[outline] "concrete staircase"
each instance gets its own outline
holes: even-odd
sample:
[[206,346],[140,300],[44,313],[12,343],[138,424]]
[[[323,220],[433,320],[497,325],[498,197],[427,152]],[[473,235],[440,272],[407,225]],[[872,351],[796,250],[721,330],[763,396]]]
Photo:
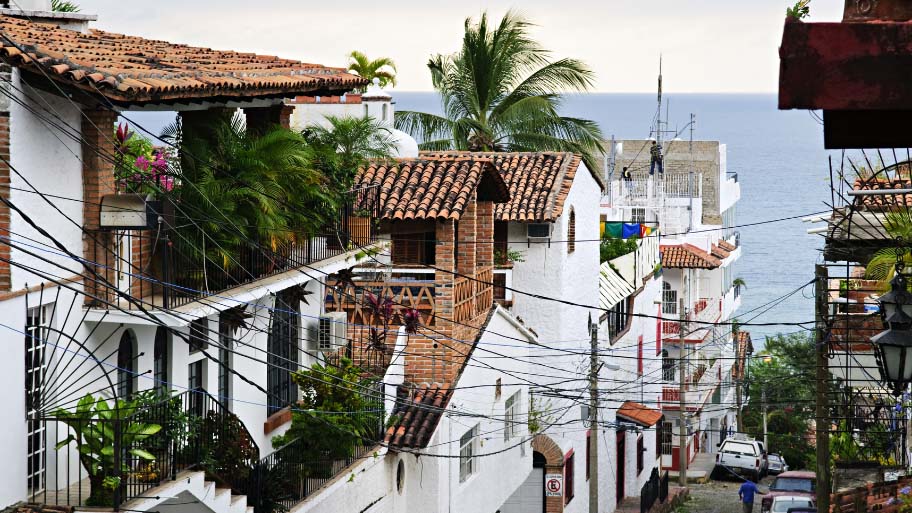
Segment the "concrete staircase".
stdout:
[[198,471],[186,471],[177,475],[175,480],[165,482],[143,493],[141,497],[129,501],[123,504],[122,509],[126,511],[154,511],[158,506],[181,505],[194,504],[195,508],[186,508],[197,512],[201,506],[215,513],[253,513],[253,507],[248,506],[246,495],[233,495],[230,489],[217,487],[214,482],[206,480],[204,472]]

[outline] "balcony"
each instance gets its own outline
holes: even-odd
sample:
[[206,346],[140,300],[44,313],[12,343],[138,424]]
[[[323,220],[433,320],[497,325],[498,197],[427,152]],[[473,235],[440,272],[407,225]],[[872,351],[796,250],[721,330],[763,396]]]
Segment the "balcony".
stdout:
[[[240,240],[231,245],[220,244],[214,247],[201,228],[195,231],[185,226],[179,229],[112,231],[98,231],[87,260],[95,263],[93,271],[103,276],[122,293],[142,302],[147,307],[175,308],[213,294],[217,294],[270,277],[274,277],[375,244],[379,238],[376,223],[377,187],[350,192],[341,206],[331,207],[335,211],[315,233],[296,233],[283,237],[256,241]],[[135,308],[134,302],[103,286],[96,286],[92,293],[98,298],[93,306],[99,308]],[[161,214],[166,226],[177,226],[184,222],[166,207]]]
[[398,267],[388,269],[381,267],[358,267],[353,270],[358,277],[352,284],[328,283],[325,301],[325,312],[347,312],[349,322],[356,325],[374,325],[379,323],[376,313],[367,305],[364,296],[368,293],[380,298],[390,298],[395,306],[416,309],[421,315],[421,323],[428,326],[435,326],[436,312],[436,288],[435,273],[434,269]]
[[[247,496],[247,504],[257,512],[287,511],[341,474],[356,461],[376,451],[376,440],[382,439],[384,431],[383,401],[370,401],[369,410],[360,414],[366,430],[360,437],[346,438],[339,442],[352,445],[343,452],[348,455],[340,459],[313,458],[315,450],[306,439],[294,439],[261,460],[259,449],[243,423],[219,402],[204,391],[196,389],[130,411],[120,418],[91,406],[88,410],[76,408],[68,416],[59,412],[54,417],[27,421],[34,434],[30,441],[40,443],[45,453],[39,469],[30,468],[39,461],[32,458],[29,470],[29,502],[43,504],[52,509],[59,507],[97,507],[131,511],[129,501],[136,499],[160,499],[161,486],[169,482],[189,481],[187,471],[200,471],[220,489],[229,489],[234,496]],[[338,436],[330,426],[326,436]]]
[[[686,317],[685,323],[694,323],[685,327],[685,339],[690,340],[698,339],[702,340],[710,333],[712,333],[712,324],[718,320],[721,314],[721,300],[710,298],[702,298],[694,302],[691,310]],[[662,330],[664,338],[677,337],[680,335],[680,322],[677,320],[662,320]]]

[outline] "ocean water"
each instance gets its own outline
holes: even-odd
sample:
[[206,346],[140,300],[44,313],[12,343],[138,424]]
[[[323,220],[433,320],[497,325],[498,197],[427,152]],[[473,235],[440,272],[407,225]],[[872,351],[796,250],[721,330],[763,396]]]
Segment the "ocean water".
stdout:
[[[825,211],[829,195],[827,152],[823,150],[822,126],[808,111],[778,111],[775,94],[668,94],[670,128],[686,126],[692,112],[696,117],[695,139],[718,140],[727,145],[728,171],[737,172],[743,196],[737,206],[737,223],[741,225]],[[742,322],[765,323],[785,323],[780,325],[744,327],[752,333],[756,346],[765,336],[798,331],[802,328],[786,324],[813,321],[812,288],[808,287],[783,300],[778,300],[813,279],[813,266],[820,258],[822,238],[805,233],[811,225],[795,220],[740,227],[743,252],[734,275],[747,283],[738,317]],[[598,122],[606,135],[622,139],[647,138],[656,107],[655,94],[580,94],[568,96],[562,106],[563,115],[592,119]],[[427,92],[396,92],[396,109],[440,113],[440,103],[436,94]],[[173,112],[128,113],[128,117],[155,134],[174,119]],[[834,162],[839,163],[839,154],[833,154]]]
[[[823,132],[820,123],[807,111],[779,111],[775,94],[667,94],[670,129],[685,127],[692,112],[696,117],[695,139],[718,140],[727,145],[728,171],[738,173],[742,197],[736,208],[736,218],[739,225],[825,211],[830,198],[828,178],[828,152],[823,149]],[[810,286],[781,301],[776,301],[813,279],[814,265],[820,259],[821,237],[806,234],[809,224],[794,220],[738,228],[744,249],[733,276],[744,278],[747,285],[737,317],[741,322],[768,323],[789,323],[813,321],[813,290]],[[598,122],[606,136],[614,135],[618,139],[647,138],[656,108],[655,94],[580,94],[567,97],[562,107],[563,115],[592,119]],[[397,110],[417,110],[440,113],[439,101],[435,93],[396,93]],[[752,326],[744,328],[751,332],[756,345],[769,335],[799,331],[800,327],[782,324],[777,326]],[[834,164],[839,162],[839,154],[833,154]],[[689,130],[680,137],[688,138]]]

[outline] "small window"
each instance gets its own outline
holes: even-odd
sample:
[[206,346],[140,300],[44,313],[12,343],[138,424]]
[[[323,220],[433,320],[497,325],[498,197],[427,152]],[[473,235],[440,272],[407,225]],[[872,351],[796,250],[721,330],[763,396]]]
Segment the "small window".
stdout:
[[136,346],[136,340],[131,330],[125,330],[119,342],[117,361],[118,373],[118,381],[117,386],[119,399],[126,399],[132,395],[136,390],[137,361]]
[[460,439],[460,482],[464,482],[470,476],[477,471],[476,464],[475,447],[479,429],[478,424],[464,434]]
[[572,208],[570,211],[568,225],[567,248],[568,253],[573,253],[575,250],[575,212]]
[[641,224],[646,222],[646,210],[643,208],[633,208],[631,212],[631,223],[639,223]]
[[667,282],[663,282],[662,314],[677,315],[678,304],[677,291],[671,288],[671,285]]
[[644,454],[645,450],[644,443],[644,438],[642,434],[640,434],[637,440],[637,452],[636,457],[637,471],[637,475],[641,474],[644,469]]
[[574,497],[574,484],[575,462],[575,454],[571,453],[565,460],[564,465],[564,490],[565,504],[569,504]]
[[676,365],[674,359],[670,358],[668,351],[663,349],[662,352],[662,371],[663,381],[670,382],[675,381],[675,369]]
[[672,456],[673,440],[673,424],[667,421],[663,421],[661,431],[661,454],[664,456]]
[[208,318],[201,318],[191,322],[190,327],[190,352],[191,354],[207,348],[209,335],[208,330]]
[[369,117],[369,107],[367,103],[363,104],[363,114],[365,118]]
[[396,484],[397,492],[401,495],[404,489],[405,469],[403,460],[400,459],[397,465],[396,480]]
[[508,441],[519,434],[519,413],[520,397],[521,391],[517,391],[505,401],[505,411],[504,420],[505,424],[504,429],[504,440]]
[[387,103],[383,103],[382,108],[382,121],[384,121],[384,122],[388,120],[388,109],[389,107]]
[[155,334],[154,345],[154,386],[161,392],[166,392],[170,387],[169,364],[169,331],[163,327],[158,327]]

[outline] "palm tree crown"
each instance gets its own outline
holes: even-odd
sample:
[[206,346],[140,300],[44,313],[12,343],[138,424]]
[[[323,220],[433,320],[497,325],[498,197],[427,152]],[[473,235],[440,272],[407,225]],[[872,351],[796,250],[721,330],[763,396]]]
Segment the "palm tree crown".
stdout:
[[585,91],[591,88],[594,74],[583,62],[573,59],[549,60],[549,53],[527,35],[530,23],[516,13],[508,12],[496,27],[490,24],[485,13],[476,24],[471,18],[465,20],[465,32],[461,50],[454,54],[432,56],[428,63],[434,86],[442,97],[444,116],[438,116],[421,112],[399,111],[396,116],[396,127],[418,138],[424,150],[516,151],[570,151],[582,154],[591,166],[594,154],[602,149],[602,134],[596,123],[589,120],[561,116],[558,112],[562,91]]
[[362,53],[358,51],[352,51],[349,56],[349,71],[354,73],[369,81],[373,81],[375,78],[379,80],[379,87],[386,87],[387,85],[396,86],[396,66],[393,60],[389,58],[380,58],[372,60]]

